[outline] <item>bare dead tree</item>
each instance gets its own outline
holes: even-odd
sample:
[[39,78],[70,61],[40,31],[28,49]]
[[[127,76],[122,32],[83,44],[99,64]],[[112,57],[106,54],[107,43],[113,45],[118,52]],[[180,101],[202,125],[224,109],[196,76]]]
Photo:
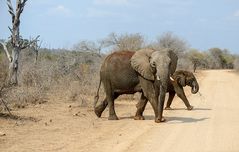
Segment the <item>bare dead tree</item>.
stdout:
[[101,51],[104,46],[104,45],[103,41],[98,41],[96,42],[92,41],[84,40],[74,45],[73,49],[86,52],[96,52],[100,54],[101,54]]
[[113,47],[113,50],[117,51],[118,50],[123,50],[136,51],[143,47],[145,42],[144,41],[144,37],[138,33],[134,34],[126,34],[118,35],[114,33],[111,33],[107,38],[102,41],[105,47]]
[[187,42],[170,32],[167,32],[162,35],[163,36],[158,37],[157,42],[160,48],[172,48],[178,56],[181,56],[188,48]]
[[30,39],[30,42],[33,42],[29,44],[31,45],[29,46],[31,50],[35,53],[35,65],[37,62],[39,53],[39,49],[41,48],[42,41],[40,41],[39,45],[38,43],[38,39],[39,35],[38,37],[34,39]]
[[21,38],[20,33],[20,17],[22,13],[27,0],[16,0],[16,10],[14,11],[11,1],[12,0],[7,0],[8,9],[10,9],[8,11],[12,17],[12,27],[8,27],[11,33],[10,39],[12,47],[13,47],[11,51],[11,56],[7,46],[7,42],[1,42],[1,44],[2,44],[7,57],[9,61],[9,76],[8,80],[9,84],[16,85],[17,85],[18,81],[17,78],[18,66],[20,51],[30,46],[38,41],[39,36],[37,36],[33,41],[32,39],[29,43],[25,43],[23,39]]

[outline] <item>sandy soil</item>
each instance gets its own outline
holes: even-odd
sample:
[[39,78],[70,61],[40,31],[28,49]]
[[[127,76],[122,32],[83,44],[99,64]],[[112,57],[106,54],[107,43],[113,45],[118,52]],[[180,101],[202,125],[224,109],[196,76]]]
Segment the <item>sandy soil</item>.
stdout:
[[156,151],[165,152],[222,152],[239,151],[239,79],[239,75],[231,71],[222,70],[218,71],[210,70],[212,71],[202,71],[196,74],[200,85],[200,93],[191,96],[189,88],[186,89],[190,103],[196,108],[191,111],[186,111],[182,101],[176,98],[172,106],[175,110],[163,111],[168,122],[158,124],[154,123],[154,118],[152,108],[148,105],[145,112],[146,120],[142,121],[136,121],[132,118],[136,109],[135,106],[136,101],[118,101],[116,105],[116,110],[120,120],[118,121],[107,121],[108,111],[105,111],[102,118],[97,118],[90,107],[83,107],[76,103],[71,103],[56,99],[51,100],[45,104],[37,105],[13,111],[14,115],[17,115],[16,119],[8,119],[6,115],[0,114],[0,132],[7,134],[0,137],[0,152],[38,152],[43,151],[49,152],[56,151],[79,152],[105,152],[109,151],[120,152],[152,152]]

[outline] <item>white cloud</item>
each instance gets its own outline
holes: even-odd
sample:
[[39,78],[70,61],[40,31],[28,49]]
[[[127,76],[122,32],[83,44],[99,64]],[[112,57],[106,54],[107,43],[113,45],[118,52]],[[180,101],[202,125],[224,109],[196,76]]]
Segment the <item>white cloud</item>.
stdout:
[[129,0],[94,0],[93,3],[93,4],[98,5],[128,5],[129,4]]
[[235,17],[239,17],[239,10],[237,10],[234,14],[233,16]]
[[72,15],[72,14],[71,10],[67,8],[63,5],[58,5],[54,7],[49,10],[48,13],[50,15],[55,15],[53,16],[57,15],[61,15],[68,16],[68,17]]

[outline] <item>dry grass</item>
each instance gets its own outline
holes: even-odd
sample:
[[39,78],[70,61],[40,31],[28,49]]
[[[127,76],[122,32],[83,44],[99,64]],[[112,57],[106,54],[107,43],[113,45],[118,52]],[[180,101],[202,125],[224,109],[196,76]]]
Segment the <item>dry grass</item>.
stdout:
[[[26,50],[21,54],[19,65],[19,85],[15,87],[14,86],[4,91],[3,96],[7,103],[11,108],[23,108],[30,104],[40,104],[47,101],[51,97],[64,99],[64,101],[70,101],[79,102],[83,106],[91,106],[93,102],[93,98],[96,92],[96,86],[98,86],[99,80],[99,68],[101,64],[103,57],[93,53],[71,52],[54,52],[44,51],[40,52],[39,60],[35,63],[34,59],[34,54]],[[7,62],[3,62],[3,60],[1,60],[0,75],[1,83],[5,82],[3,79],[7,74]]]

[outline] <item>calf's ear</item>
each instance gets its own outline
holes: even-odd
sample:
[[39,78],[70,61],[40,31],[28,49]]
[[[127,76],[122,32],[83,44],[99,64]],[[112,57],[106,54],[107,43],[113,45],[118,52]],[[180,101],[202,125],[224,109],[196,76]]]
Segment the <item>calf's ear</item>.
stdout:
[[180,85],[184,87],[186,86],[186,78],[184,74],[179,74],[175,76],[174,74],[174,76],[176,81],[178,85]]
[[178,82],[179,83],[184,87],[186,86],[186,78],[183,74],[182,77],[181,75],[179,79]]

